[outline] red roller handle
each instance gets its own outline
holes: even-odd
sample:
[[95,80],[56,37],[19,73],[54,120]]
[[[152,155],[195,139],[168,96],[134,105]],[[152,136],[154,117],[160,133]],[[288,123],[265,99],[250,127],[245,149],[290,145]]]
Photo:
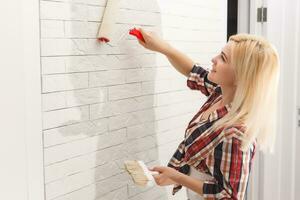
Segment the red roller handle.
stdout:
[[110,40],[108,38],[102,37],[97,39],[99,42],[103,42],[108,43]]
[[141,32],[139,32],[141,31],[135,28],[134,28],[130,30],[129,33],[129,34],[134,36],[138,38],[138,39],[143,41],[144,43],[145,41]]

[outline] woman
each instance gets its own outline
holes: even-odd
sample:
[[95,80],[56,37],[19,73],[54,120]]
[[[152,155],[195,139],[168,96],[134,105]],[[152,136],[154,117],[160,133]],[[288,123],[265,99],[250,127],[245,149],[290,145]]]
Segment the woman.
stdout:
[[184,139],[180,144],[170,161],[168,167],[158,166],[151,170],[160,172],[155,177],[157,184],[163,186],[174,184],[173,195],[184,185],[187,189],[187,195],[190,200],[209,199],[229,199],[240,200],[244,199],[251,167],[257,143],[262,150],[271,150],[275,137],[277,88],[279,71],[279,60],[276,52],[272,45],[262,38],[246,34],[241,34],[232,36],[219,54],[212,59],[212,69],[208,71],[196,64],[189,58],[152,33],[141,29],[145,42],[139,41],[141,45],[148,49],[164,54],[175,68],[184,75],[188,77],[187,86],[194,90],[199,90],[209,98],[189,123],[186,129]]

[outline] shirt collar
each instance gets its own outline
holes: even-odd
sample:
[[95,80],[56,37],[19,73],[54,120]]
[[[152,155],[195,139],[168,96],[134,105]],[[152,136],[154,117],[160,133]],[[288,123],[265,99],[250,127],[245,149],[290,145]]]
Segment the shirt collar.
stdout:
[[[232,103],[231,102],[223,106],[222,107],[215,110],[210,114],[209,119],[210,122],[217,120],[223,117],[229,112],[232,107]],[[221,94],[220,97],[222,96]]]

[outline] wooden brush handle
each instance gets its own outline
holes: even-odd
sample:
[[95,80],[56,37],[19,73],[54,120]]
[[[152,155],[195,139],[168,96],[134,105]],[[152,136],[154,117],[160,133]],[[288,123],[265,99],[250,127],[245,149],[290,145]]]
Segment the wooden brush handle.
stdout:
[[159,175],[159,172],[155,171],[150,171],[151,175]]

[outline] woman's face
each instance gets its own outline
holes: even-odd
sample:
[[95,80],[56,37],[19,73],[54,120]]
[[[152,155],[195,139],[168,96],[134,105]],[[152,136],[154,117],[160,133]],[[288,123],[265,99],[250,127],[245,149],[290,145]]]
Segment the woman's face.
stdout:
[[232,42],[228,42],[223,48],[221,52],[211,60],[212,62],[212,68],[208,75],[208,79],[213,82],[219,85],[224,86],[235,86],[235,76],[233,67],[230,60],[231,58],[231,48]]

